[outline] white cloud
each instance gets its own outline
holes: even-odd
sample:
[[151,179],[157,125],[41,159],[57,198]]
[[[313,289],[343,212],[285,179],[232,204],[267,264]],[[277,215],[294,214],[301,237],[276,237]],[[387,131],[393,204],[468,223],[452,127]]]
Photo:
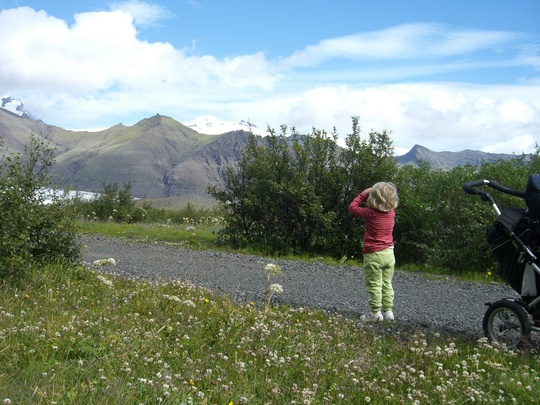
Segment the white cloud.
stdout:
[[135,25],[144,28],[155,26],[159,21],[173,17],[172,13],[166,8],[156,4],[135,0],[129,0],[131,1],[116,2],[111,4],[111,10],[115,11],[118,10],[125,12],[131,16]]
[[363,134],[373,130],[380,132],[386,130],[390,132],[396,148],[409,149],[417,143],[434,150],[455,150],[471,149],[510,153],[531,152],[534,148],[533,140],[539,138],[540,120],[540,86],[476,86],[457,84],[424,83],[374,86],[357,89],[345,87],[325,87],[312,90],[295,99],[291,99],[283,115],[288,123],[293,122],[302,128],[311,124],[329,130],[336,126],[341,136],[351,131],[351,116],[359,116]]
[[149,43],[138,39],[131,14],[123,11],[83,13],[75,14],[75,23],[70,28],[64,21],[27,8],[0,11],[0,38],[10,38],[0,42],[0,53],[4,66],[0,72],[1,77],[16,79],[3,81],[0,88],[5,93],[12,89],[20,92],[38,89],[52,92],[60,90],[63,97],[71,95],[75,96],[107,90],[118,90],[160,91],[165,87],[174,87],[178,90],[189,89],[193,91],[199,87],[226,88],[237,88],[254,87],[269,90],[275,80],[272,74],[270,65],[262,53],[219,60],[211,56],[187,56],[167,43],[159,42]]
[[536,144],[538,142],[538,138],[535,138],[530,134],[514,137],[506,141],[499,142],[492,145],[487,146],[482,149],[482,151],[490,153],[508,153],[508,151],[513,151],[511,152],[519,155],[522,153],[528,153],[535,150]]
[[[0,10],[0,93],[21,98],[29,111],[46,122],[72,129],[112,126],[120,121],[129,126],[153,113],[165,114],[186,123],[204,114],[230,121],[249,120],[264,130],[268,124],[277,130],[282,123],[308,132],[313,126],[330,132],[335,125],[341,136],[351,131],[351,116],[359,116],[363,132],[389,130],[397,150],[409,149],[417,143],[434,150],[454,150],[471,149],[521,153],[532,149],[540,127],[540,80],[529,80],[519,85],[472,85],[464,83],[427,82],[426,77],[442,72],[462,72],[487,66],[540,67],[537,45],[525,44],[508,53],[502,51],[496,55],[493,49],[512,48],[521,35],[515,33],[459,30],[432,24],[403,25],[380,31],[324,40],[279,60],[269,60],[262,51],[223,59],[178,49],[166,42],[148,42],[140,39],[136,28],[152,26],[171,16],[165,8],[139,1],[114,3],[112,11],[75,14],[73,24],[27,7]],[[484,51],[494,57],[490,60],[472,58],[471,53]],[[412,83],[414,77],[424,78],[424,83]],[[354,60],[352,66],[342,60]]]
[[514,33],[497,31],[457,30],[436,24],[405,24],[383,30],[346,36],[323,40],[317,44],[308,46],[304,49],[296,52],[284,62],[289,66],[313,66],[336,58],[378,60],[405,60],[431,58],[435,56],[440,57],[456,56],[487,49],[514,41],[521,36]]

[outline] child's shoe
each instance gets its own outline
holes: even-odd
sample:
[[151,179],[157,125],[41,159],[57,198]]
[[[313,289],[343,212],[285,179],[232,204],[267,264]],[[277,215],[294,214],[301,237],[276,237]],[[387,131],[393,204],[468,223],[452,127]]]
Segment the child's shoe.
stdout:
[[380,311],[369,314],[363,315],[359,318],[363,321],[366,322],[382,322],[384,319],[382,314],[381,311]]
[[390,322],[395,320],[395,318],[392,310],[388,310],[390,311],[386,311],[383,313],[383,317],[385,321],[390,321]]

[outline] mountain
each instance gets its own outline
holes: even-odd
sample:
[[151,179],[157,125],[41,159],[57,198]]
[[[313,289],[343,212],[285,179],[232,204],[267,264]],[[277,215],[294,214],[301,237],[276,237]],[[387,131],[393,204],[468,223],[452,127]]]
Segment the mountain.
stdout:
[[116,183],[120,185],[130,182],[132,186],[132,196],[140,198],[165,198],[190,195],[198,195],[207,196],[206,189],[209,184],[222,184],[225,168],[239,160],[248,140],[248,132],[240,130],[217,135],[202,134],[166,116],[158,115],[144,119],[132,126],[116,125],[106,130],[94,132],[82,131],[70,131],[17,115],[0,107],[0,139],[11,152],[22,152],[32,133],[47,140],[56,151],[55,163],[51,169],[51,176],[59,181],[61,187],[84,191],[97,192],[103,190],[102,183]]
[[516,157],[514,154],[507,154],[487,153],[479,151],[470,150],[466,150],[458,152],[435,152],[416,144],[409,152],[404,155],[396,157],[396,160],[399,165],[409,165],[418,166],[420,162],[429,164],[431,168],[438,169],[449,170],[457,166],[471,165],[478,166],[485,162],[494,162],[501,159],[506,160]]
[[104,131],[76,133],[57,131],[52,138],[55,145],[60,152],[56,158],[56,163],[50,174],[61,179],[62,183],[78,190],[96,191],[102,189],[102,182],[114,182],[120,184],[131,183],[133,195],[140,198],[164,198],[182,195],[206,195],[207,184],[222,184],[225,167],[238,161],[247,142],[247,132],[235,131],[216,136],[200,134],[169,117],[158,115],[144,119],[129,128],[120,124]]
[[[29,115],[20,110],[16,110],[17,104],[2,101],[2,104],[7,106],[0,108],[0,145],[2,142],[4,146],[14,152],[23,152],[24,146],[28,144],[28,138],[30,133],[40,134],[38,135],[45,137],[52,127],[34,119]],[[10,111],[15,109],[15,112]]]
[[[108,129],[95,132],[67,130],[35,120],[15,108],[16,113],[2,106],[0,110],[0,142],[12,152],[22,152],[32,133],[49,141],[56,152],[55,163],[51,169],[51,175],[58,180],[60,187],[83,191],[96,192],[102,191],[104,183],[131,184],[133,197],[166,200],[191,197],[196,201],[207,198],[207,185],[223,185],[226,168],[238,162],[247,143],[249,131],[256,129],[253,125],[241,121],[237,123],[223,123],[212,117],[203,117],[186,125],[182,124],[167,116],[157,115],[143,119],[133,126],[116,125]],[[416,144],[406,155],[395,157],[399,165],[417,165],[422,161],[431,165],[433,169],[446,169],[467,164],[478,165],[485,161],[511,158],[515,155],[492,154],[468,150],[460,152],[435,152]],[[13,100],[5,103],[13,108]],[[262,136],[256,135],[258,140],[262,143]],[[213,136],[222,130],[226,132]]]

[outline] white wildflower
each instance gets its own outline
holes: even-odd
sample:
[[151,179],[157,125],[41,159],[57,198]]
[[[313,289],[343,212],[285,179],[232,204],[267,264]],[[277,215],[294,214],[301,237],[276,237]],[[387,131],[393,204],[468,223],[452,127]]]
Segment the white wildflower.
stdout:
[[109,286],[113,286],[113,282],[110,280],[101,275],[98,275],[97,278],[103,283]]
[[263,313],[268,311],[271,299],[274,294],[279,294],[283,293],[283,287],[279,284],[270,284],[270,280],[271,276],[276,275],[281,275],[281,268],[277,265],[272,263],[268,263],[264,268],[265,280],[265,289],[264,306]]
[[272,294],[279,294],[283,293],[283,289],[281,285],[279,284],[273,284],[269,286],[269,292]]
[[114,258],[111,258],[107,259],[101,259],[94,261],[93,265],[96,266],[100,266],[109,265],[116,266],[116,262]]
[[187,306],[190,307],[196,308],[195,307],[195,305],[193,301],[189,300],[184,300],[182,303]]
[[181,300],[178,296],[174,296],[173,294],[173,296],[165,294],[164,293],[163,297],[170,300],[178,302],[181,302]]
[[280,266],[272,263],[268,263],[264,268],[265,276],[269,277],[273,275],[280,275],[282,274]]

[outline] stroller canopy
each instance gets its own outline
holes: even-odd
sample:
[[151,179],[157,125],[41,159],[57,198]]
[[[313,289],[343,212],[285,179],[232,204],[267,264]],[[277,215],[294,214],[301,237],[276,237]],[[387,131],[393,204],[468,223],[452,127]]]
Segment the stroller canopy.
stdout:
[[529,177],[527,186],[525,192],[525,197],[524,197],[528,210],[528,215],[534,219],[540,220],[540,174],[534,174]]

